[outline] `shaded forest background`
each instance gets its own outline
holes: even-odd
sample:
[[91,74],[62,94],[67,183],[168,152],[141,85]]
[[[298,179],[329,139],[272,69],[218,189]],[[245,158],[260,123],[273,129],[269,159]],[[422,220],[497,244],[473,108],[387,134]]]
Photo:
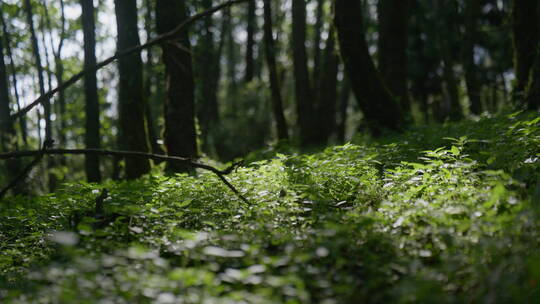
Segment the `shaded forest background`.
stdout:
[[[270,147],[298,146],[305,151],[328,145],[405,129],[409,125],[438,123],[495,114],[507,108],[537,110],[540,103],[540,5],[535,1],[483,0],[400,1],[294,0],[233,1],[211,15],[193,20],[188,18],[222,3],[213,0],[191,1],[160,0],[156,1],[26,0],[1,2],[0,77],[0,117],[1,151],[38,150],[48,141],[54,140],[54,147],[123,150],[227,162]],[[136,156],[106,158],[88,154],[83,156],[50,156],[33,171],[27,183],[19,183],[13,193],[33,193],[53,191],[60,182],[84,179],[94,183],[106,179],[133,179],[162,167],[169,172],[189,172],[194,169],[179,162],[160,163]],[[31,160],[11,159],[0,168],[0,183],[6,184],[18,176]],[[153,45],[120,57],[97,72],[92,67],[111,56],[148,42]],[[84,69],[88,70],[82,80],[52,94],[48,93]]]

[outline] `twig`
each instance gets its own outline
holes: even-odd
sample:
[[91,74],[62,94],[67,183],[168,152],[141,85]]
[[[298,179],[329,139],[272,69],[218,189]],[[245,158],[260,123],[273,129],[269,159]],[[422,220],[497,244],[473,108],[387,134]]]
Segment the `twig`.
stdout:
[[48,148],[52,146],[54,142],[51,140],[46,140],[43,145],[42,149],[38,151],[34,151],[35,158],[31,163],[27,165],[21,173],[17,176],[4,188],[0,192],[0,200],[7,194],[7,192],[13,188],[19,183],[24,180],[29,173],[41,160],[46,153]]
[[85,69],[59,85],[53,89],[40,96],[30,104],[19,111],[11,115],[11,119],[15,119],[24,115],[36,106],[50,99],[57,93],[65,90],[82,78],[87,73],[93,73],[108,65],[118,59],[143,50],[169,40],[173,39],[189,25],[202,18],[209,16],[218,11],[236,4],[253,0],[232,0],[200,13],[194,15],[180,24],[174,29],[151,40],[144,44],[119,51],[113,56],[99,63],[92,67]]
[[218,169],[209,165],[198,162],[188,158],[155,154],[133,151],[122,151],[99,149],[43,149],[39,151],[34,150],[26,151],[20,151],[4,153],[0,153],[0,159],[5,159],[35,156],[37,156],[33,163],[38,161],[45,155],[55,155],[78,154],[91,155],[128,157],[132,156],[155,160],[158,161],[172,161],[181,162],[193,168],[197,168],[211,172],[218,176],[219,179],[244,202],[249,204],[249,201],[224,177],[238,167],[242,163],[236,163],[223,170]]

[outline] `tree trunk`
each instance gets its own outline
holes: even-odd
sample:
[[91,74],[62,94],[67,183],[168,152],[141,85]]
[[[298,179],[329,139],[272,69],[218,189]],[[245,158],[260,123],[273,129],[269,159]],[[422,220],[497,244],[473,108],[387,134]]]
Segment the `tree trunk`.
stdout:
[[[205,152],[215,152],[215,141],[213,133],[219,122],[218,103],[217,96],[219,75],[220,75],[220,54],[224,37],[221,37],[220,46],[216,46],[214,42],[214,25],[211,17],[206,17],[203,21],[204,29],[197,46],[197,50],[195,54],[197,75],[200,82],[196,89],[198,90],[197,99],[197,116],[199,123],[201,134],[202,144]],[[202,0],[202,8],[205,10],[212,8],[212,0]]]
[[398,103],[393,98],[383,82],[370,56],[365,38],[365,33],[363,27],[363,14],[360,0],[336,0],[334,9],[335,15],[335,26],[338,34],[341,53],[347,74],[357,100],[361,109],[364,114],[368,127],[374,136],[380,135],[383,128],[398,130],[401,128],[403,120],[402,113]]
[[514,90],[518,97],[522,97],[529,83],[530,73],[535,60],[536,50],[540,39],[540,35],[538,27],[538,22],[539,16],[538,11],[539,1],[533,0],[514,0],[512,3],[512,22],[513,34],[514,56],[514,67],[516,80]]
[[474,48],[478,35],[477,30],[478,24],[478,20],[482,8],[480,0],[467,0],[465,6],[465,22],[462,60],[464,65],[465,73],[465,79],[470,106],[470,110],[472,114],[478,115],[482,113],[482,108],[480,96],[480,85],[478,79],[478,73],[476,65],[474,61],[474,55],[475,53]]
[[[168,155],[195,158],[198,154],[196,141],[194,95],[194,82],[192,68],[192,60],[190,52],[190,42],[188,32],[184,30],[177,38],[175,43],[162,43],[162,51],[167,81],[167,95],[165,107],[165,143]],[[157,30],[159,34],[170,31],[187,18],[185,1],[167,0],[161,0],[156,3],[156,14]],[[171,161],[168,165],[168,170],[174,172],[188,172],[193,169]],[[181,49],[176,43],[182,44]]]
[[320,140],[318,143],[323,145],[328,143],[329,138],[333,133],[336,127],[336,114],[337,88],[338,82],[337,80],[339,64],[339,59],[336,53],[334,32],[330,32],[326,44],[322,65],[320,83],[318,86],[320,90],[318,93],[319,98],[319,103],[317,107],[317,111],[319,119],[317,124],[320,128],[319,135]]
[[[165,152],[158,142],[158,135],[159,131],[156,125],[156,114],[162,112],[158,110],[161,103],[160,95],[159,97],[154,93],[153,89],[156,83],[157,73],[154,67],[154,53],[152,48],[148,48],[146,51],[145,77],[144,85],[145,89],[145,116],[146,118],[151,150],[153,154],[164,154]],[[153,26],[155,23],[153,1],[149,0],[144,0],[145,8],[145,29],[148,39],[154,35]]]
[[318,87],[320,84],[320,72],[321,52],[322,54],[321,45],[322,32],[324,25],[324,6],[325,0],[317,0],[316,17],[316,22],[313,30],[314,34],[313,41],[314,41],[313,48],[313,66],[314,66],[312,79],[313,83],[314,91],[317,92],[321,89]]
[[347,78],[343,78],[339,99],[339,122],[337,126],[337,138],[339,143],[345,143],[346,137],[346,132],[348,113],[347,113],[351,91],[350,83]]
[[[119,83],[119,131],[120,145],[123,150],[145,152],[149,152],[146,126],[143,93],[143,75],[141,54],[138,52],[131,55],[120,58],[118,62],[118,66],[120,78]],[[117,23],[117,49],[120,51],[140,44],[137,25],[137,10],[136,1],[115,0],[115,8]],[[125,168],[126,178],[131,179],[137,178],[144,174],[148,173],[150,169],[150,164],[147,159],[132,157],[125,157]]]
[[[100,149],[100,114],[96,72],[87,73],[84,77],[85,111],[85,144],[86,148],[95,149]],[[94,12],[93,0],[81,0],[82,14],[82,25],[84,37],[84,68],[88,69],[96,64],[95,47],[96,46]],[[100,162],[98,155],[85,155],[85,170],[88,182],[101,182]]]
[[[39,83],[39,87],[40,95],[44,95],[45,93],[44,72],[41,60],[38,41],[36,34],[34,25],[33,18],[32,6],[30,0],[25,0],[24,5],[27,21],[29,28],[31,36],[32,49]],[[45,119],[45,140],[49,140],[52,139],[51,117],[50,106],[50,100],[45,100],[47,101],[43,102]]]
[[286,120],[284,115],[282,98],[280,88],[275,55],[275,43],[273,35],[272,14],[271,0],[264,0],[264,33],[265,55],[269,73],[273,112],[276,123],[278,139],[282,140],[284,139],[288,139],[288,129]]
[[246,65],[244,79],[245,82],[248,83],[252,81],[255,75],[254,71],[255,65],[254,49],[255,45],[256,20],[256,1],[249,1],[248,7],[247,18],[247,26],[246,57]]
[[313,96],[307,64],[307,57],[305,44],[306,40],[306,2],[303,0],[292,0],[292,35],[293,57],[295,92],[296,106],[300,139],[300,147],[306,147],[318,145],[319,139],[314,124],[315,116],[315,109],[313,101]]
[[410,0],[404,0],[396,1],[392,0],[379,0],[378,5],[379,38],[378,41],[378,67],[383,80],[394,97],[398,100],[405,115],[409,118],[411,109],[407,83],[408,67],[407,49],[408,43],[408,30],[410,11]]
[[[0,38],[0,150],[6,152],[10,152],[17,149],[17,135],[14,127],[14,123],[10,117],[11,110],[10,107],[10,97],[8,83],[8,75],[4,59],[4,49],[3,44],[4,40],[3,34]],[[6,161],[6,165],[7,173],[10,178],[14,178],[19,174],[20,168],[20,160],[16,159],[11,159]],[[15,194],[22,193],[25,191],[21,186],[14,189]],[[1,9],[0,13],[2,13]]]
[[443,66],[443,75],[446,91],[446,99],[443,109],[444,115],[451,120],[456,121],[463,118],[463,114],[459,99],[458,86],[458,80],[455,74],[454,67],[453,45],[455,32],[454,23],[455,16],[453,16],[455,9],[451,0],[444,0],[444,3],[440,3],[439,0],[435,0],[435,8],[440,21],[439,26],[439,32],[440,32],[438,44],[442,56]]
[[[15,65],[14,61],[13,56],[9,42],[11,41],[9,33],[7,26],[4,19],[2,11],[0,11],[0,17],[2,25],[3,42],[5,43],[5,47],[8,57],[10,61],[10,66],[12,82],[15,100],[18,112],[21,108],[18,88],[18,84]],[[19,124],[21,135],[23,142],[24,146],[27,147],[28,143],[27,139],[27,135],[26,116],[19,117]]]
[[540,110],[540,46],[539,44],[535,63],[531,72],[531,76],[530,83],[527,89],[526,102],[528,110],[533,110],[537,111]]

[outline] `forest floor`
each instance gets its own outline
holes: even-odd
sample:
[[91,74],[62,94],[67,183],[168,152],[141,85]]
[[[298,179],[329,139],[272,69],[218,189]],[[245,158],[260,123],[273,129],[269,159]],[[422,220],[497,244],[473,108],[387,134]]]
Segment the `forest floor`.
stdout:
[[78,183],[66,184],[59,191],[46,196],[5,198],[0,209],[0,302],[5,303],[498,303],[533,303],[540,298],[540,117],[536,114],[517,113],[456,123],[412,128],[404,134],[389,136],[377,141],[352,143],[309,154],[270,150],[251,155],[260,160],[250,162],[229,175],[228,179],[247,197],[249,204],[240,200],[211,173],[167,177],[157,173],[136,181],[96,184]]

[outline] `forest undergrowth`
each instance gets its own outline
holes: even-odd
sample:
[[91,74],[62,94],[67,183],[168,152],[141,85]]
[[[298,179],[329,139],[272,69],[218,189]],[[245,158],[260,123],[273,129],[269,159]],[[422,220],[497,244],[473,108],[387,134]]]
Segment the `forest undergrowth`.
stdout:
[[250,204],[244,203],[211,173],[199,172],[197,176],[179,175],[172,177],[156,173],[135,181],[92,184],[82,182],[66,184],[55,193],[37,197],[6,197],[0,205],[0,302],[5,303],[534,303],[540,296],[540,119],[537,114],[515,113],[435,126],[413,127],[405,133],[372,141],[361,140],[309,154],[299,153],[287,146],[253,153],[243,167],[228,175],[229,181],[242,192]]

